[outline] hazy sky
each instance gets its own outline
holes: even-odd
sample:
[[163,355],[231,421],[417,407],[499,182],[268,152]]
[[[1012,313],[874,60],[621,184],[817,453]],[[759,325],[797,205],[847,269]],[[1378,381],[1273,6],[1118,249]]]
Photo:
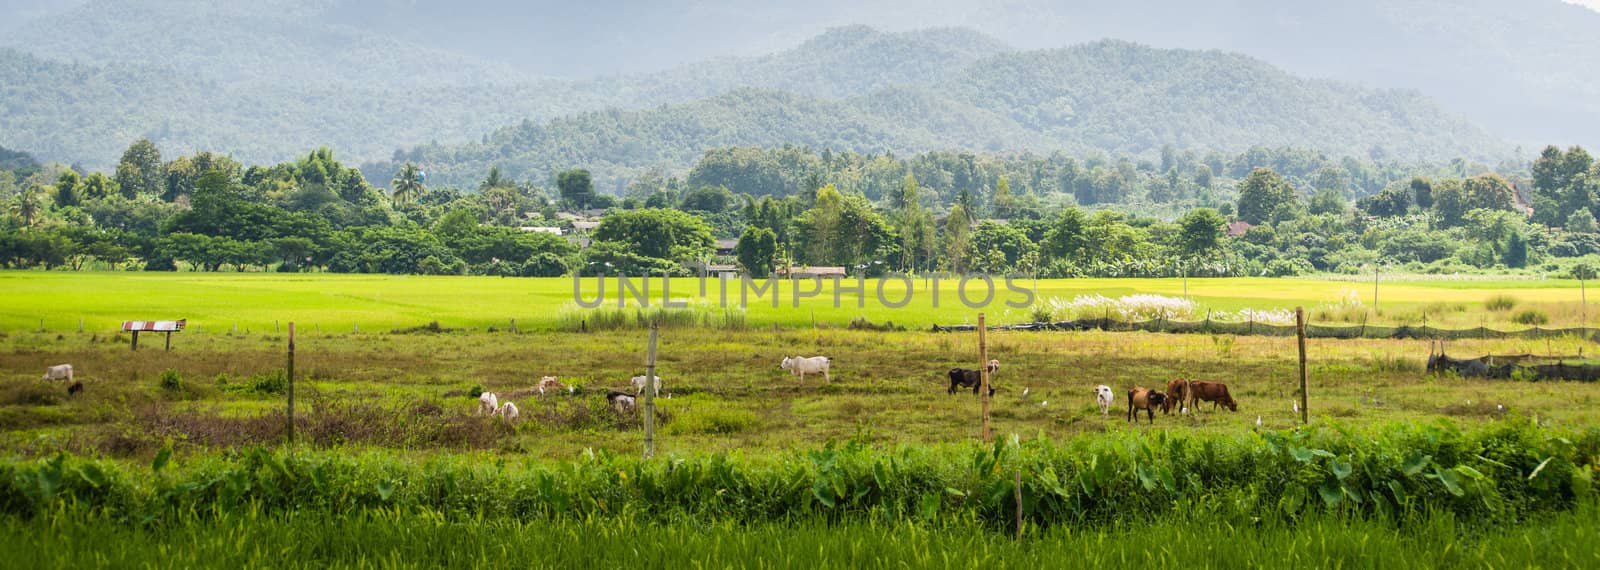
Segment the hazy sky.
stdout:
[[1566,0],[1571,3],[1581,5],[1600,11],[1600,0]]

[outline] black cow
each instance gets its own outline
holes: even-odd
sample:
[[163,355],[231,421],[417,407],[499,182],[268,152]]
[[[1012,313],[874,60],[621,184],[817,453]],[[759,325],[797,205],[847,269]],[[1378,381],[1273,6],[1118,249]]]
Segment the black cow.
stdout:
[[[981,371],[961,368],[952,368],[948,374],[951,383],[947,393],[951,395],[955,394],[958,388],[971,388],[974,395],[980,394]],[[993,396],[996,390],[993,385],[993,376],[999,369],[999,360],[990,360],[986,367],[990,375],[989,395]]]

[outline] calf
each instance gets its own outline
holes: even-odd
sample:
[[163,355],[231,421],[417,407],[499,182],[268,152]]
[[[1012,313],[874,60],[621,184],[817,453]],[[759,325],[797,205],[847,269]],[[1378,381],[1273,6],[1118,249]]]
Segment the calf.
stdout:
[[83,383],[80,381],[76,381],[68,387],[68,395],[75,395],[83,391],[84,389]]
[[65,364],[48,367],[46,372],[42,379],[45,380],[58,380],[73,381],[73,367],[69,364]]
[[544,395],[548,392],[555,392],[565,387],[562,383],[558,381],[556,377],[550,376],[546,376],[541,379],[537,386],[537,390],[540,395]]
[[[955,394],[958,388],[971,388],[974,395],[978,395],[980,391],[980,386],[982,382],[981,371],[961,368],[951,368],[948,374],[951,383],[947,393],[951,395]],[[999,360],[990,360],[986,366],[991,378],[989,385],[989,395],[993,396],[996,390],[993,385],[992,377],[999,369]]]
[[[632,377],[631,381],[636,393],[641,395],[646,386],[646,377],[643,375]],[[662,380],[659,376],[655,376],[653,384],[653,395],[659,396],[660,394]]]
[[635,408],[637,400],[635,395],[624,392],[614,391],[608,391],[607,396],[607,401],[617,413],[622,414],[630,411]]
[[1166,404],[1167,397],[1164,393],[1142,387],[1135,387],[1128,393],[1128,418],[1130,422],[1136,423],[1136,410],[1146,410],[1148,423],[1153,424],[1153,410]]
[[1171,409],[1176,405],[1183,414],[1186,400],[1190,399],[1191,387],[1191,381],[1179,378],[1170,381],[1167,385],[1167,389],[1166,393],[1168,397],[1163,405],[1163,414],[1170,414]]
[[825,382],[831,382],[829,371],[831,360],[826,356],[804,357],[785,357],[780,364],[780,369],[787,370],[798,377],[802,383],[807,373],[814,374],[820,373],[824,376]]
[[1114,400],[1114,394],[1112,390],[1109,386],[1102,385],[1095,387],[1096,400],[1102,410],[1102,416],[1108,416],[1110,406]]
[[479,398],[479,414],[487,416],[491,416],[498,410],[499,404],[497,396],[491,392],[483,392]]
[[1195,381],[1190,383],[1192,395],[1190,401],[1198,410],[1198,403],[1202,401],[1212,402],[1214,411],[1219,404],[1231,411],[1237,411],[1237,404],[1231,397],[1227,385],[1222,383],[1201,381]]

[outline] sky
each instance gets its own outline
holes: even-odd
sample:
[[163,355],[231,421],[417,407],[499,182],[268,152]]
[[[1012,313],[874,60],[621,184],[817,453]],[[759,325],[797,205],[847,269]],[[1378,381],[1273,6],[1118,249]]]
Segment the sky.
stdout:
[[1600,11],[1600,0],[1567,0],[1568,2],[1584,6]]

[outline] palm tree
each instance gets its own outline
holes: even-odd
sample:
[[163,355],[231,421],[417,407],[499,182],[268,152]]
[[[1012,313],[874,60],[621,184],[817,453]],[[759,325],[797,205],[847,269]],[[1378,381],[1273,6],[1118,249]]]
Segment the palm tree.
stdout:
[[393,200],[397,203],[409,203],[415,200],[424,189],[421,173],[415,164],[408,162],[400,168],[392,181],[393,190],[392,194]]
[[16,196],[9,208],[12,213],[23,220],[25,226],[31,226],[35,224],[43,208],[39,192],[27,191]]

